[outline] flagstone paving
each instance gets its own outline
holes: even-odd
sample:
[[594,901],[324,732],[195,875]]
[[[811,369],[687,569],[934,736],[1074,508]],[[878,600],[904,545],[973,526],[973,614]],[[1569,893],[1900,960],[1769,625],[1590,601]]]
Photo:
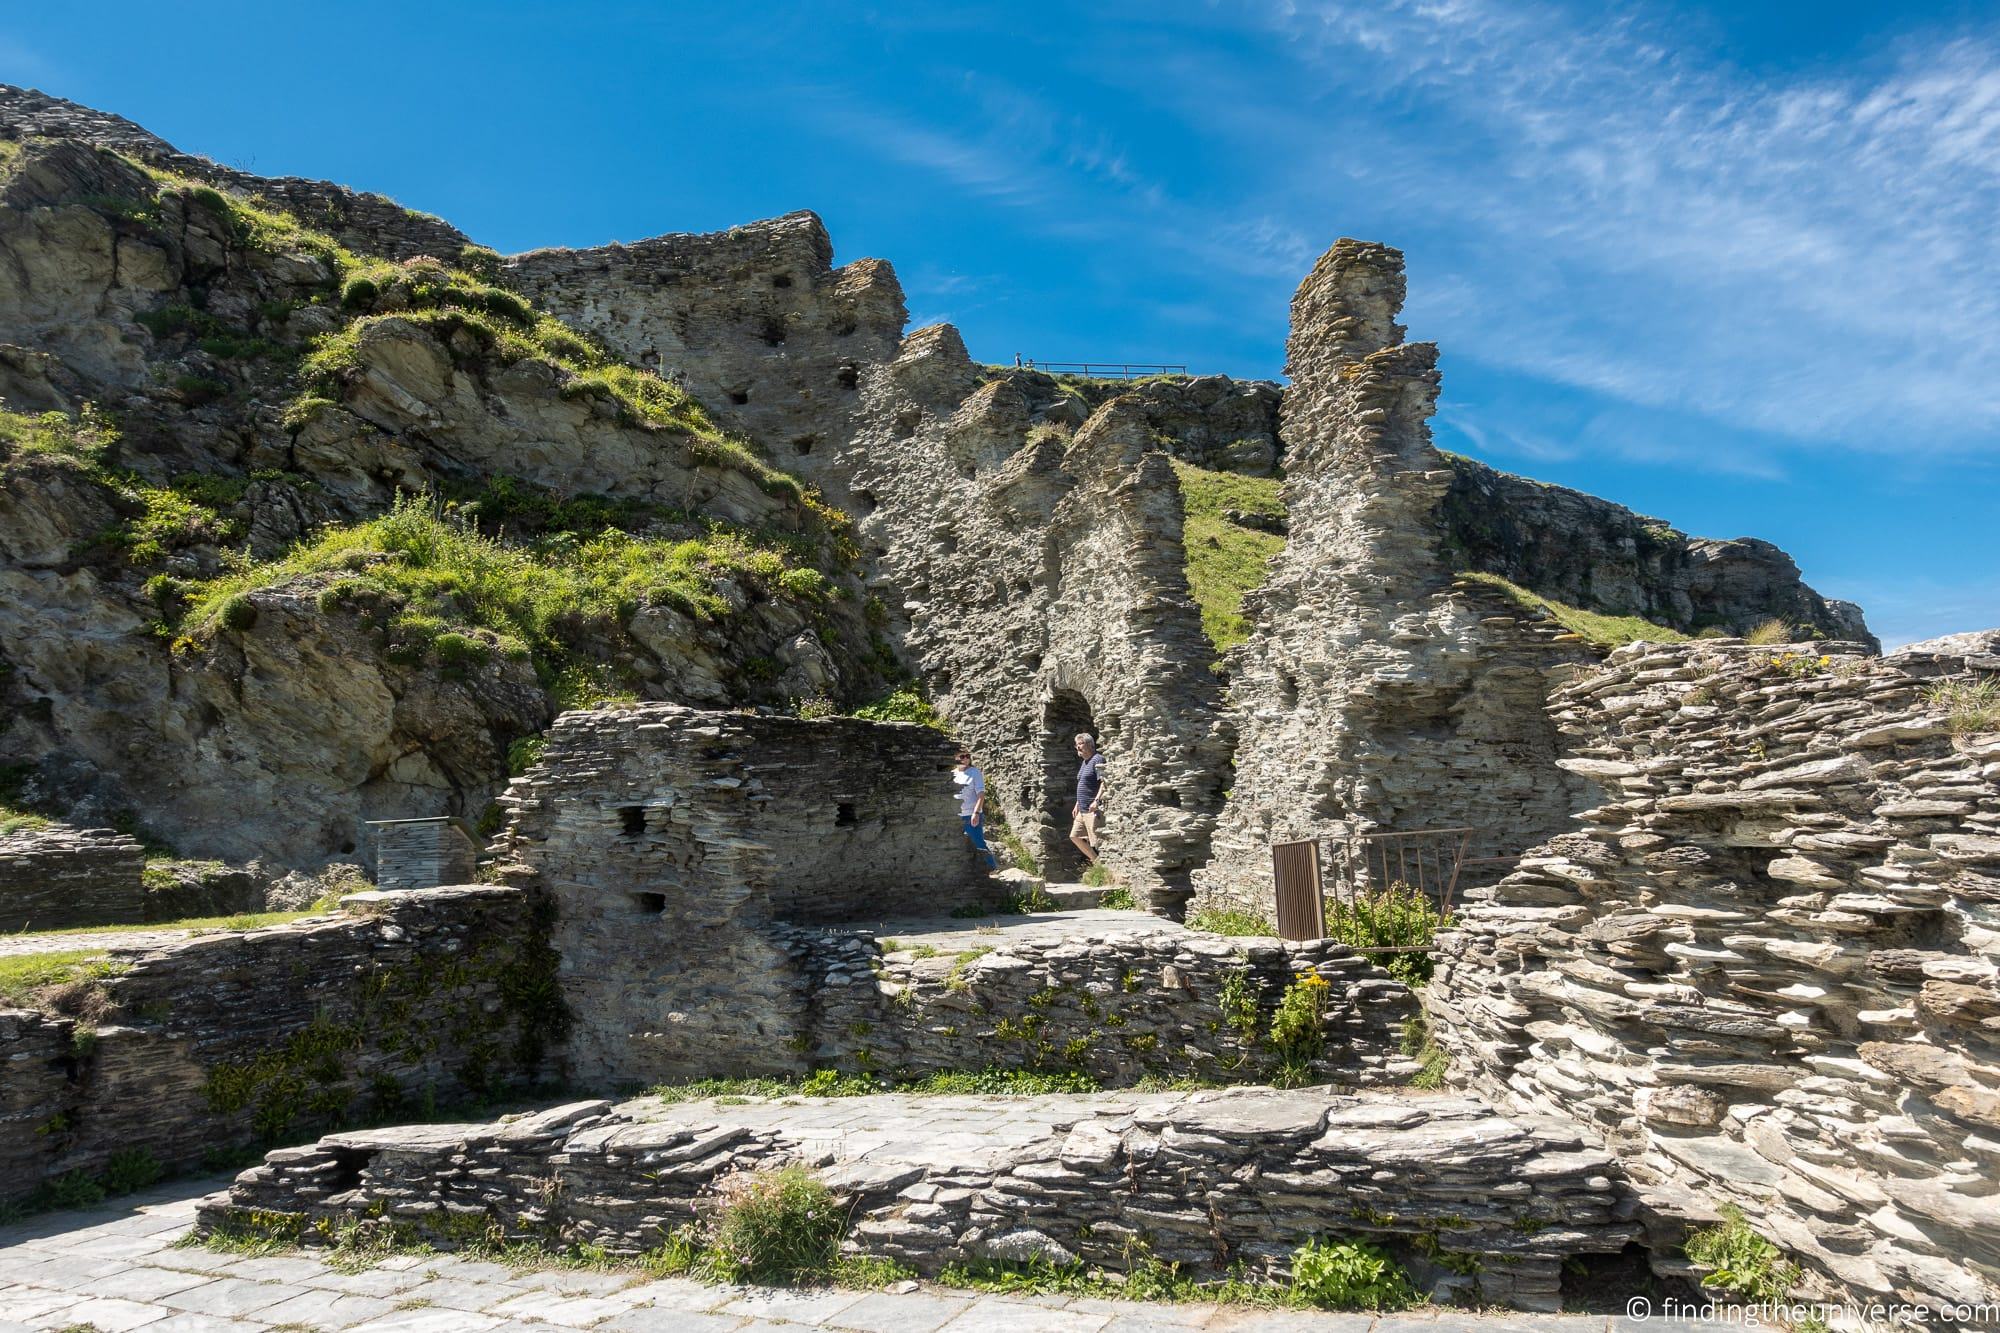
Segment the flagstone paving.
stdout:
[[1125,1302],[1088,1298],[980,1294],[913,1283],[891,1291],[753,1288],[589,1270],[524,1270],[447,1255],[390,1257],[359,1272],[343,1272],[308,1252],[252,1257],[175,1246],[192,1225],[197,1201],[225,1181],[214,1178],[169,1184],[96,1209],[47,1215],[0,1229],[0,1332],[93,1328],[102,1333],[178,1333],[333,1330],[349,1333],[497,1333],[504,1330],[590,1330],[594,1333],[764,1333],[815,1328],[837,1333],[1177,1333],[1181,1330],[1268,1330],[1278,1333],[1675,1333],[1694,1324],[1609,1317],[1419,1311],[1381,1316]]

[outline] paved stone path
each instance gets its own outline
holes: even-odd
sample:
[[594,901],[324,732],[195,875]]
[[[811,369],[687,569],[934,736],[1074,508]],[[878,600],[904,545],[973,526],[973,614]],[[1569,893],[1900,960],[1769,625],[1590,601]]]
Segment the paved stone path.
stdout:
[[146,950],[181,942],[201,933],[216,933],[221,928],[208,928],[204,930],[184,929],[134,929],[57,933],[0,935],[0,958],[39,953],[87,950],[104,951],[115,949]]
[[1163,1333],[1189,1329],[1321,1333],[1670,1333],[1693,1325],[1600,1316],[1492,1315],[1426,1311],[1383,1317],[1050,1297],[984,1295],[927,1286],[885,1292],[731,1287],[596,1271],[524,1270],[449,1256],[395,1256],[359,1272],[342,1272],[308,1254],[238,1257],[174,1245],[192,1223],[196,1200],[226,1182],[213,1178],[172,1184],[98,1209],[46,1216],[0,1230],[0,1333],[92,1327],[102,1332],[195,1333],[205,1330],[350,1330],[354,1333],[491,1333],[496,1330],[590,1330],[594,1333],[760,1333],[820,1329],[846,1333]]
[[907,918],[845,923],[841,929],[860,928],[874,932],[878,939],[895,941],[899,946],[928,945],[943,955],[976,948],[991,949],[1014,944],[1053,944],[1078,934],[1118,930],[1150,934],[1186,932],[1180,924],[1139,911],[1098,908],[1080,908],[1023,915],[1005,915],[964,919],[944,917]]

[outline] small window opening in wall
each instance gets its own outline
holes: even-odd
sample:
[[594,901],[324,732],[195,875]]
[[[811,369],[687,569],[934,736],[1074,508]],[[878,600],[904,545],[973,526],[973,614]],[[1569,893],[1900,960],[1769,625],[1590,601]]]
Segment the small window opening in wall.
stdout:
[[781,289],[793,287],[793,278],[788,274],[781,273],[773,276],[771,286]]
[[837,804],[836,817],[836,826],[847,826],[856,825],[858,821],[855,804],[844,802]]
[[792,446],[797,454],[802,455],[810,454],[817,439],[817,435],[807,434],[793,438]]
[[750,393],[746,390],[733,390],[727,392],[728,399],[734,405],[746,405],[750,399]]
[[623,834],[628,837],[637,837],[646,831],[646,812],[643,806],[634,806],[619,807],[618,813]]
[[837,372],[837,380],[841,388],[851,390],[858,387],[859,375],[858,365],[851,363],[841,365]]
[[783,344],[787,337],[787,330],[784,321],[778,318],[765,320],[761,332],[762,341],[774,346]]
[[637,891],[629,894],[635,905],[642,914],[659,915],[664,913],[667,899],[665,893]]
[[855,332],[858,326],[857,322],[851,319],[845,319],[838,322],[834,328],[835,335],[844,337],[851,335]]

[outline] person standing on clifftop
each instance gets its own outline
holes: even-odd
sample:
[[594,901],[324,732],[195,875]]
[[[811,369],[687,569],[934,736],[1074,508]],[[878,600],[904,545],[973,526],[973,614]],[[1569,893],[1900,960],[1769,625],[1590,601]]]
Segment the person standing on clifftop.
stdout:
[[974,847],[984,856],[990,872],[998,869],[997,861],[991,852],[983,831],[983,812],[986,786],[982,771],[973,764],[968,750],[961,750],[957,753],[953,781],[958,785],[962,828]]
[[1093,867],[1099,863],[1097,826],[1102,797],[1102,756],[1098,753],[1094,738],[1088,733],[1079,733],[1075,738],[1075,748],[1081,762],[1077,779],[1071,839]]

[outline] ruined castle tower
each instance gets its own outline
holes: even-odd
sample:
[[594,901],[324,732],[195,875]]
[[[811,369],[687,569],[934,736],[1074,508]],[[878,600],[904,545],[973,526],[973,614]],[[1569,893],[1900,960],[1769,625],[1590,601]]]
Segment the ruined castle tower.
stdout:
[[1573,807],[1576,781],[1555,767],[1556,739],[1542,711],[1549,668],[1582,655],[1521,623],[1498,601],[1453,580],[1440,507],[1454,474],[1432,444],[1428,425],[1440,383],[1435,344],[1405,342],[1397,318],[1405,293],[1402,254],[1384,245],[1343,239],[1323,255],[1295,294],[1282,418],[1290,539],[1245,610],[1260,617],[1259,632],[1232,655],[1229,711],[1239,735],[1233,788],[1215,835],[1212,861],[1196,876],[1198,905],[1237,906],[1268,914],[1271,902],[1270,842],[1325,835],[1345,825],[1361,831],[1474,826],[1473,855],[1511,854],[1560,828]]

